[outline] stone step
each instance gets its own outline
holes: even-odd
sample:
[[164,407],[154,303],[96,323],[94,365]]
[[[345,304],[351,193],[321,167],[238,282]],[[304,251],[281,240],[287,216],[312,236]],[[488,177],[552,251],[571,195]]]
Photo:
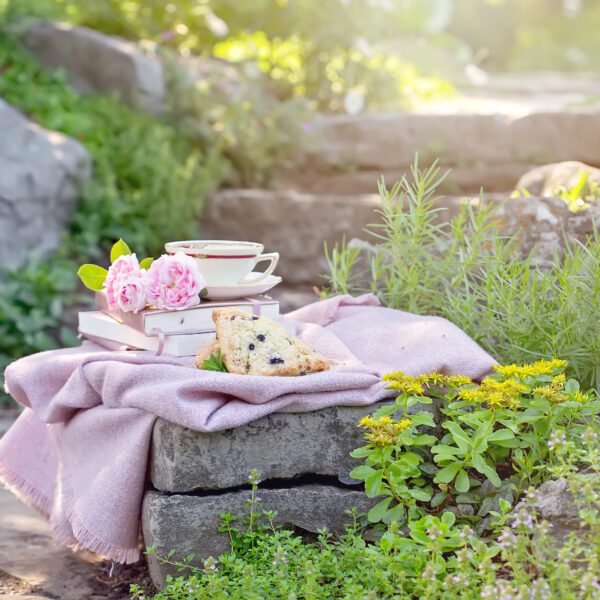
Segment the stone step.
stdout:
[[376,188],[376,183],[382,174],[391,182],[408,172],[418,151],[421,165],[428,165],[438,158],[441,166],[453,169],[441,188],[446,194],[478,193],[482,187],[488,192],[511,191],[521,176],[534,166],[569,160],[576,160],[600,167],[600,109],[536,112],[520,116],[508,114],[434,114],[388,113],[322,116],[311,124],[311,149],[307,152],[304,162],[284,177],[285,184],[306,192],[338,194],[373,193]]
[[[304,286],[310,297],[310,286],[322,287],[327,283],[322,274],[329,272],[325,256],[324,243],[331,249],[337,243],[357,238],[370,242],[376,241],[364,231],[368,225],[380,223],[381,202],[378,195],[368,194],[343,195],[302,193],[286,190],[231,189],[218,192],[209,204],[202,222],[202,236],[206,239],[247,239],[263,243],[267,251],[277,251],[282,255],[276,272],[282,274],[286,283],[292,286]],[[594,232],[594,221],[600,222],[600,206],[592,206],[588,209],[572,213],[560,198],[532,197],[508,198],[507,204],[498,214],[499,226],[504,234],[513,235],[520,231],[521,249],[525,255],[537,244],[540,248],[538,260],[544,262],[551,261],[553,252],[564,247],[563,230],[569,243],[576,239],[582,241]],[[437,214],[440,222],[447,221],[459,212],[463,203],[477,204],[480,196],[458,195],[441,197],[435,206],[444,210]],[[483,206],[507,200],[507,193],[487,193],[482,196]]]

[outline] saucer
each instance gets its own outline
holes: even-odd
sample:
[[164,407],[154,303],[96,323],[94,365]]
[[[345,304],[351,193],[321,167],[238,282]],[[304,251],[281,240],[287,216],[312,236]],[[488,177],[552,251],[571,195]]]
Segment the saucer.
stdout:
[[223,285],[207,286],[207,291],[206,298],[212,300],[227,300],[241,298],[248,296],[262,294],[274,287],[282,281],[281,276],[270,275],[262,281],[258,282],[254,282],[264,274],[260,272],[250,272],[240,283],[233,285]]

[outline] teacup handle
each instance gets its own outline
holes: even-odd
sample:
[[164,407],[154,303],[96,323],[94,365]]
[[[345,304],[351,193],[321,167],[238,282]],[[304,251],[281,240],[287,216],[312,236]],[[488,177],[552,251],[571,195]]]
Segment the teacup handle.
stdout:
[[252,284],[255,284],[261,282],[267,278],[273,271],[277,265],[279,258],[279,252],[268,253],[262,254],[256,257],[252,270],[260,262],[267,261],[265,260],[271,261],[269,265],[262,275],[258,278],[252,280]]

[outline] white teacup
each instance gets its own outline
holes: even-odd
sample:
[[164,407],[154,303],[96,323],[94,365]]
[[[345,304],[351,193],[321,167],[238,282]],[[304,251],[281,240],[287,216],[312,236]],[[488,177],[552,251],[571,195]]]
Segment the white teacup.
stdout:
[[241,283],[245,276],[249,274],[259,262],[270,261],[268,267],[260,277],[252,280],[253,284],[263,281],[273,272],[279,259],[279,253],[275,252],[263,254],[264,246],[258,243],[242,241],[218,240],[190,240],[165,243],[165,248],[168,254],[172,255],[179,251],[195,258],[201,273],[205,277],[208,286],[220,286],[235,285]]

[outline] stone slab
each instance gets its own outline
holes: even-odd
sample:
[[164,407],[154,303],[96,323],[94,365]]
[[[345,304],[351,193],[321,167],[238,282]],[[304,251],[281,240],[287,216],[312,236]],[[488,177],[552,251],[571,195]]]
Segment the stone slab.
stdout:
[[[381,403],[374,405],[355,407],[333,407],[307,413],[272,414],[240,427],[219,432],[204,433],[190,430],[161,419],[154,426],[151,449],[150,470],[151,484],[158,490],[171,493],[182,493],[197,490],[225,489],[246,484],[251,470],[257,468],[263,480],[288,479],[308,474],[331,476],[347,481],[347,473],[361,462],[350,457],[349,452],[365,443],[362,431],[356,426],[362,417],[373,412]],[[413,409],[424,407],[417,404]]]
[[357,170],[373,170],[386,171],[405,168],[413,163],[415,153],[419,152],[421,164],[427,164],[438,158],[444,166],[496,165],[520,163],[542,164],[570,160],[578,160],[596,166],[600,164],[600,110],[584,111],[544,112],[532,113],[516,119],[508,115],[458,114],[423,114],[389,113],[367,114],[355,116],[345,115],[323,116],[314,123],[315,144],[310,157],[310,164],[320,171],[353,168]]
[[[250,499],[250,490],[245,490],[202,496],[188,495],[166,495],[153,491],[145,493],[142,512],[142,530],[146,546],[156,545],[156,555],[164,557],[171,549],[176,549],[175,559],[181,559],[193,552],[195,556],[192,564],[198,566],[209,556],[217,557],[230,549],[228,536],[217,532],[221,521],[219,514],[225,512],[240,517],[239,528],[244,528],[241,519],[249,510],[242,505]],[[359,513],[367,512],[379,499],[366,497],[363,491],[355,491],[328,485],[310,484],[298,487],[274,489],[258,489],[263,509],[277,511],[275,523],[282,526],[293,526],[315,533],[324,527],[338,535],[344,533],[344,525],[352,521],[345,511],[357,507]],[[148,556],[148,564],[151,577],[157,587],[164,587],[166,575],[179,575],[174,567],[161,564],[155,556]]]

